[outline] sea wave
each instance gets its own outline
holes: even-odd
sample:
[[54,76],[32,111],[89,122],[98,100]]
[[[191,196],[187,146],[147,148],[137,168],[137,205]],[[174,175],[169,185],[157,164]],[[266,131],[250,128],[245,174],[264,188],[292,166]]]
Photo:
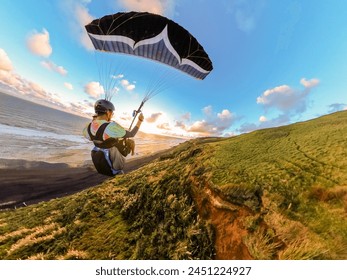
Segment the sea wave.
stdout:
[[0,130],[1,134],[5,134],[10,135],[27,137],[34,138],[47,138],[55,140],[61,140],[73,142],[83,144],[90,142],[82,136],[67,134],[59,134],[52,132],[40,130],[25,128],[6,125],[0,124]]

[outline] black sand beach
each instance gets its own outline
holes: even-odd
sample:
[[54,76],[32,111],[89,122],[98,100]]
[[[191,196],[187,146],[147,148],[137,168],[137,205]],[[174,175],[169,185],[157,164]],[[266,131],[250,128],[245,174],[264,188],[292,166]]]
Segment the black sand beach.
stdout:
[[[0,209],[13,208],[26,206],[48,200],[72,194],[77,192],[97,185],[111,178],[97,173],[91,163],[87,166],[72,168],[65,164],[52,164],[44,162],[33,162],[18,160],[8,160],[0,159],[0,166],[7,168],[0,168]],[[124,171],[127,173],[137,169],[155,159],[165,152],[163,151],[147,156],[128,160]]]

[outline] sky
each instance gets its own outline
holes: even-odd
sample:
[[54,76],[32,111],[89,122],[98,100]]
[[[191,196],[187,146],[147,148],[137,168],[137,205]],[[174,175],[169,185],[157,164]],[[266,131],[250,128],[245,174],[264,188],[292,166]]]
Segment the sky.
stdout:
[[[116,110],[114,119],[125,126],[129,126],[133,110],[138,108],[147,90],[159,82],[165,89],[146,103],[142,111],[146,118],[142,128],[145,132],[189,137],[210,136],[233,136],[264,128],[284,125],[307,120],[333,112],[347,109],[347,19],[345,15],[347,0],[309,0],[305,1],[291,0],[124,0],[1,0],[0,19],[0,90],[41,104],[90,118],[93,113],[93,103],[104,96],[105,81],[112,76],[113,98]],[[146,60],[124,55],[110,54],[106,57],[95,51],[83,27],[97,17],[124,11],[147,11],[168,17],[187,29],[202,45],[212,61],[214,69],[204,80],[198,80],[169,67]],[[112,73],[105,71],[111,67]]]

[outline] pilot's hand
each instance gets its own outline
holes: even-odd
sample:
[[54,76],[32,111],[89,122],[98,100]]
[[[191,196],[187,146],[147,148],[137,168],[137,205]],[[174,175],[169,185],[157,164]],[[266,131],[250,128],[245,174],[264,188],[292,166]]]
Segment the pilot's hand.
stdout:
[[144,117],[142,113],[141,112],[138,118],[138,120],[142,122],[144,119]]

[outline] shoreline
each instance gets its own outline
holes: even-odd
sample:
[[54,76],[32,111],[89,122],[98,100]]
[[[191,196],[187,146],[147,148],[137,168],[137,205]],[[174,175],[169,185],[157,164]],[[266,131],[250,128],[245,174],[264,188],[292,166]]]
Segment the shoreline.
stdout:
[[[76,167],[72,167],[67,164],[61,163],[49,163],[41,161],[12,160],[0,159],[0,210],[11,209],[35,204],[53,199],[71,195],[88,188],[96,186],[112,178],[97,173],[91,161],[86,163],[82,166]],[[166,149],[152,154],[140,157],[132,158],[127,159],[124,171],[128,173],[137,169],[145,165],[158,158],[170,149]]]

